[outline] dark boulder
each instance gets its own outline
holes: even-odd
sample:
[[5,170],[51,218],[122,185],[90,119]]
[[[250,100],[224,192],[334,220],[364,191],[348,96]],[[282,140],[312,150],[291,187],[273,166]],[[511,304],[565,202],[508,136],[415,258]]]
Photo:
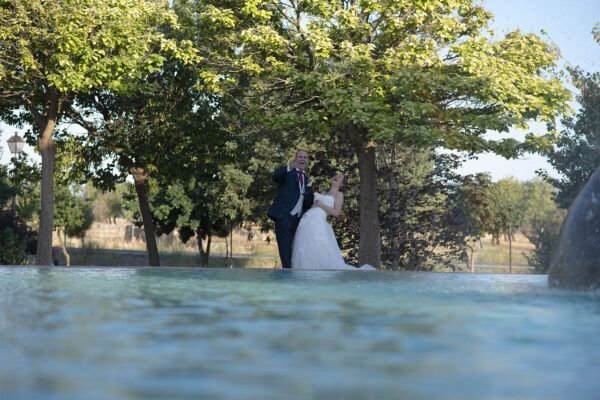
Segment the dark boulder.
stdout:
[[548,278],[549,286],[573,289],[592,289],[600,287],[600,168],[592,176],[578,195],[570,207],[566,218],[562,226],[558,242],[551,261]]

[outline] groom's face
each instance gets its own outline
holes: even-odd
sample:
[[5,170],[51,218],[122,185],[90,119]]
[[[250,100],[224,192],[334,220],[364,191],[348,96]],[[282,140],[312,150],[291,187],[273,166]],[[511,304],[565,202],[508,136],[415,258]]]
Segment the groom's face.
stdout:
[[303,171],[308,165],[309,161],[309,157],[307,152],[302,150],[297,152],[295,158],[295,162],[296,168]]

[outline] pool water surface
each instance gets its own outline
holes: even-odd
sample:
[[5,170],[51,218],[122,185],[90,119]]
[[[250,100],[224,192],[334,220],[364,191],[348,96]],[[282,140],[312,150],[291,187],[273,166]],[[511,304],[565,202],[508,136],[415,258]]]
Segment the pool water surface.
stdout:
[[0,399],[393,399],[600,399],[600,293],[548,289],[546,276],[408,272],[312,271],[174,268],[64,268],[0,267]]

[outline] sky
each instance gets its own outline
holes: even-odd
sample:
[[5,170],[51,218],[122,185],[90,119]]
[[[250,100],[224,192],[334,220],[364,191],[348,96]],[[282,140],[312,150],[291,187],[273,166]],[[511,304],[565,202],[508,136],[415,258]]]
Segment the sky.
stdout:
[[[540,34],[542,30],[546,32],[545,39],[554,42],[561,51],[562,58],[561,63],[580,67],[589,72],[600,72],[600,45],[595,42],[591,32],[595,24],[600,22],[600,0],[481,0],[481,4],[495,16],[490,27],[499,35],[518,29],[525,33],[531,32]],[[540,156],[529,154],[517,160],[506,160],[501,157],[490,154],[483,154],[476,160],[466,162],[459,172],[466,174],[478,172],[489,172],[494,180],[513,176],[522,181],[530,180],[536,176],[535,171],[539,169],[546,169],[552,176],[557,174],[547,162]],[[16,132],[23,132],[0,123],[0,144],[1,154],[0,163],[7,164],[11,157],[6,140]],[[514,130],[508,135],[520,139],[524,138],[524,133]],[[534,133],[543,133],[541,124],[531,128]],[[26,145],[26,151],[31,154],[33,150]]]
[[[600,22],[600,0],[483,0],[481,4],[495,16],[491,26],[499,36],[517,28],[526,33],[539,33],[543,30],[546,34],[545,39],[555,43],[560,50],[562,58],[561,63],[580,67],[589,72],[600,72],[600,44],[596,43],[591,32],[595,24]],[[544,158],[533,154],[528,154],[517,160],[508,160],[492,154],[484,154],[479,156],[478,160],[466,162],[460,170],[462,174],[488,171],[494,180],[513,176],[522,181],[530,180],[536,177],[535,170],[545,169],[553,176],[559,175]],[[511,137],[522,139],[525,133],[514,130],[510,132]],[[542,133],[542,125],[532,125],[532,131]]]

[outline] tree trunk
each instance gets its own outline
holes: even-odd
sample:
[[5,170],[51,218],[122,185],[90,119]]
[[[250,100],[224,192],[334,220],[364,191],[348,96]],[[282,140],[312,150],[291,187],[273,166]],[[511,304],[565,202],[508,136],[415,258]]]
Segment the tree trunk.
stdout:
[[473,273],[475,272],[475,250],[474,252],[475,247],[475,243],[473,243],[473,246],[468,246],[468,247],[470,251],[469,260],[469,264],[470,272]]
[[210,253],[211,249],[212,237],[212,232],[209,232],[209,233],[207,237],[207,242],[205,255],[205,259],[206,267],[210,266],[209,265]]
[[48,266],[53,265],[52,254],[52,237],[54,218],[54,181],[55,159],[55,151],[53,137],[53,131],[57,123],[58,109],[58,95],[52,90],[50,97],[47,117],[39,121],[38,128],[41,135],[38,141],[39,150],[41,155],[42,162],[41,171],[41,204],[39,228],[39,234],[37,246],[37,265],[44,265]]
[[509,274],[512,274],[512,238],[510,234],[508,235],[509,247]]
[[66,266],[70,266],[70,255],[67,250],[66,245],[66,240],[67,236],[66,234],[66,230],[62,229],[62,233],[59,229],[58,234],[59,242],[61,246],[63,253],[65,257],[65,262]]
[[200,267],[209,267],[209,258],[211,242],[211,236],[210,231],[207,237],[207,242],[206,251],[203,247],[203,242],[202,238],[203,234],[199,228],[196,231],[197,242],[199,253]]
[[[390,243],[391,265],[391,270],[399,270],[399,260],[400,256],[399,251],[400,245],[398,235],[394,234],[394,229],[398,224],[400,217],[397,206],[398,200],[398,183],[391,168],[388,172],[389,195],[389,199],[391,210],[391,222],[392,226],[390,231],[391,235],[389,239]],[[392,164],[395,162],[392,158]]]
[[147,187],[147,173],[144,167],[131,167],[130,172],[134,179],[134,183],[137,195],[144,228],[149,265],[152,266],[160,266],[159,256],[157,246],[153,220],[149,205]]
[[229,239],[230,244],[229,247],[229,256],[228,261],[229,259],[229,265],[228,263],[229,268],[233,268],[233,226],[230,230]]
[[225,241],[226,249],[224,263],[223,261],[223,266],[227,267],[228,265],[229,247],[229,242],[228,235],[225,236]]
[[369,264],[378,268],[381,263],[381,238],[379,214],[379,206],[377,188],[377,174],[376,153],[375,144],[367,138],[366,131],[354,126],[350,126],[349,133],[352,140],[355,153],[358,159],[360,186],[360,227],[359,250],[359,265]]
[[207,267],[207,264],[205,258],[205,252],[203,246],[203,242],[201,234],[199,230],[197,230],[196,233],[198,252],[199,250],[199,266],[202,267]]

